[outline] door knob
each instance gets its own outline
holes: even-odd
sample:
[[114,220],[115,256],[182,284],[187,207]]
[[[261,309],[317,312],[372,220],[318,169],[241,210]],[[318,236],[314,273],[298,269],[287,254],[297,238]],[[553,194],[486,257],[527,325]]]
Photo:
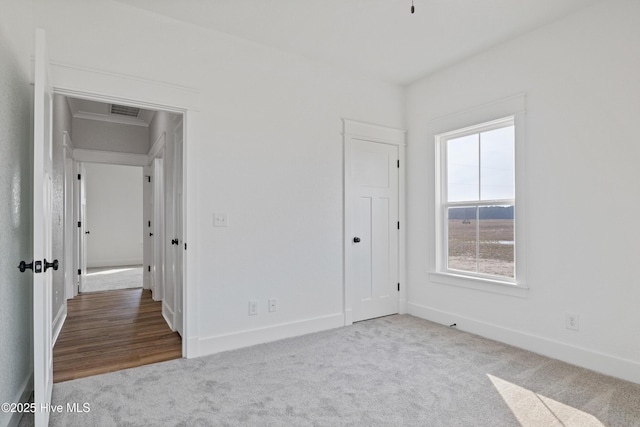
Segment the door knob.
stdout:
[[153,233],[149,233],[149,236],[153,236]]
[[358,243],[362,240],[358,237],[354,237],[353,240],[354,243]]
[[25,263],[25,261],[21,261],[18,267],[18,268],[23,274],[26,270],[27,269],[32,269],[33,271],[33,261],[30,263]]
[[179,240],[176,238],[177,239],[172,239],[171,243],[173,244],[171,245],[177,245],[179,244]]
[[59,267],[59,262],[57,259],[50,263],[48,262],[47,261],[45,257],[44,262],[44,271],[46,272],[48,268],[53,268],[54,271],[57,271]]
[[90,234],[90,231],[85,231],[85,234],[88,234],[86,235]]

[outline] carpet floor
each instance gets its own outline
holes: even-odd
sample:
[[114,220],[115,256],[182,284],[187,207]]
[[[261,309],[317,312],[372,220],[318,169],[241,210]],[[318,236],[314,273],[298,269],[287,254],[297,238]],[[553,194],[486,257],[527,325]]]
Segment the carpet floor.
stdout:
[[141,288],[143,285],[143,270],[142,266],[118,266],[116,267],[110,267],[92,268],[88,269],[83,285],[79,290],[83,293],[135,288]]
[[195,359],[182,359],[56,384],[53,390],[53,405],[86,404],[89,411],[52,413],[50,426],[445,426],[579,426],[640,427],[640,385],[620,380],[503,344],[407,315],[398,315],[357,323],[352,326],[254,346]]

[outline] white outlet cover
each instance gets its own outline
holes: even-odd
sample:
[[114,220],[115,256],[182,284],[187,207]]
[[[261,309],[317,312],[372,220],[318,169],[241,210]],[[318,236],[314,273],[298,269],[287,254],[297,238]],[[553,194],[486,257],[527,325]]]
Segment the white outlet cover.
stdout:
[[257,315],[258,313],[258,301],[256,300],[253,300],[249,301],[249,314],[250,316]]
[[572,313],[566,313],[566,319],[565,317],[566,325],[566,329],[579,331],[579,315]]
[[214,213],[214,219],[213,223],[214,227],[227,227],[228,225],[228,215],[225,213]]

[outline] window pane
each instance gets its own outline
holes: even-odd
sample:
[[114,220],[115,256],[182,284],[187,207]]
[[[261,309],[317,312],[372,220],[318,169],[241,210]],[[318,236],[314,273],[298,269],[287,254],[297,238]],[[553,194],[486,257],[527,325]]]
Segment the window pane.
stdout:
[[514,230],[514,206],[487,206],[479,208],[479,225],[478,223],[479,237],[478,273],[504,276],[514,278],[514,253],[515,249]]
[[477,272],[477,262],[476,251],[477,231],[476,229],[477,207],[462,207],[460,208],[448,208],[448,269],[452,269],[473,272]]
[[514,199],[514,127],[511,126],[480,133],[480,146],[481,168],[480,172],[481,190],[481,200]]
[[479,199],[479,135],[475,134],[459,138],[452,139],[447,141],[447,185],[448,201],[460,201],[471,200],[475,201]]

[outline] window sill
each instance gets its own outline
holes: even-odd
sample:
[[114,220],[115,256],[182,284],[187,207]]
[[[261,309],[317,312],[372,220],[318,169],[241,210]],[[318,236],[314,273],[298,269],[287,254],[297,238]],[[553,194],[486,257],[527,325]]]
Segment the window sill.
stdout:
[[522,284],[517,284],[502,281],[483,278],[472,277],[450,273],[432,272],[429,275],[430,280],[435,283],[460,287],[505,295],[523,298],[527,298],[529,288]]

